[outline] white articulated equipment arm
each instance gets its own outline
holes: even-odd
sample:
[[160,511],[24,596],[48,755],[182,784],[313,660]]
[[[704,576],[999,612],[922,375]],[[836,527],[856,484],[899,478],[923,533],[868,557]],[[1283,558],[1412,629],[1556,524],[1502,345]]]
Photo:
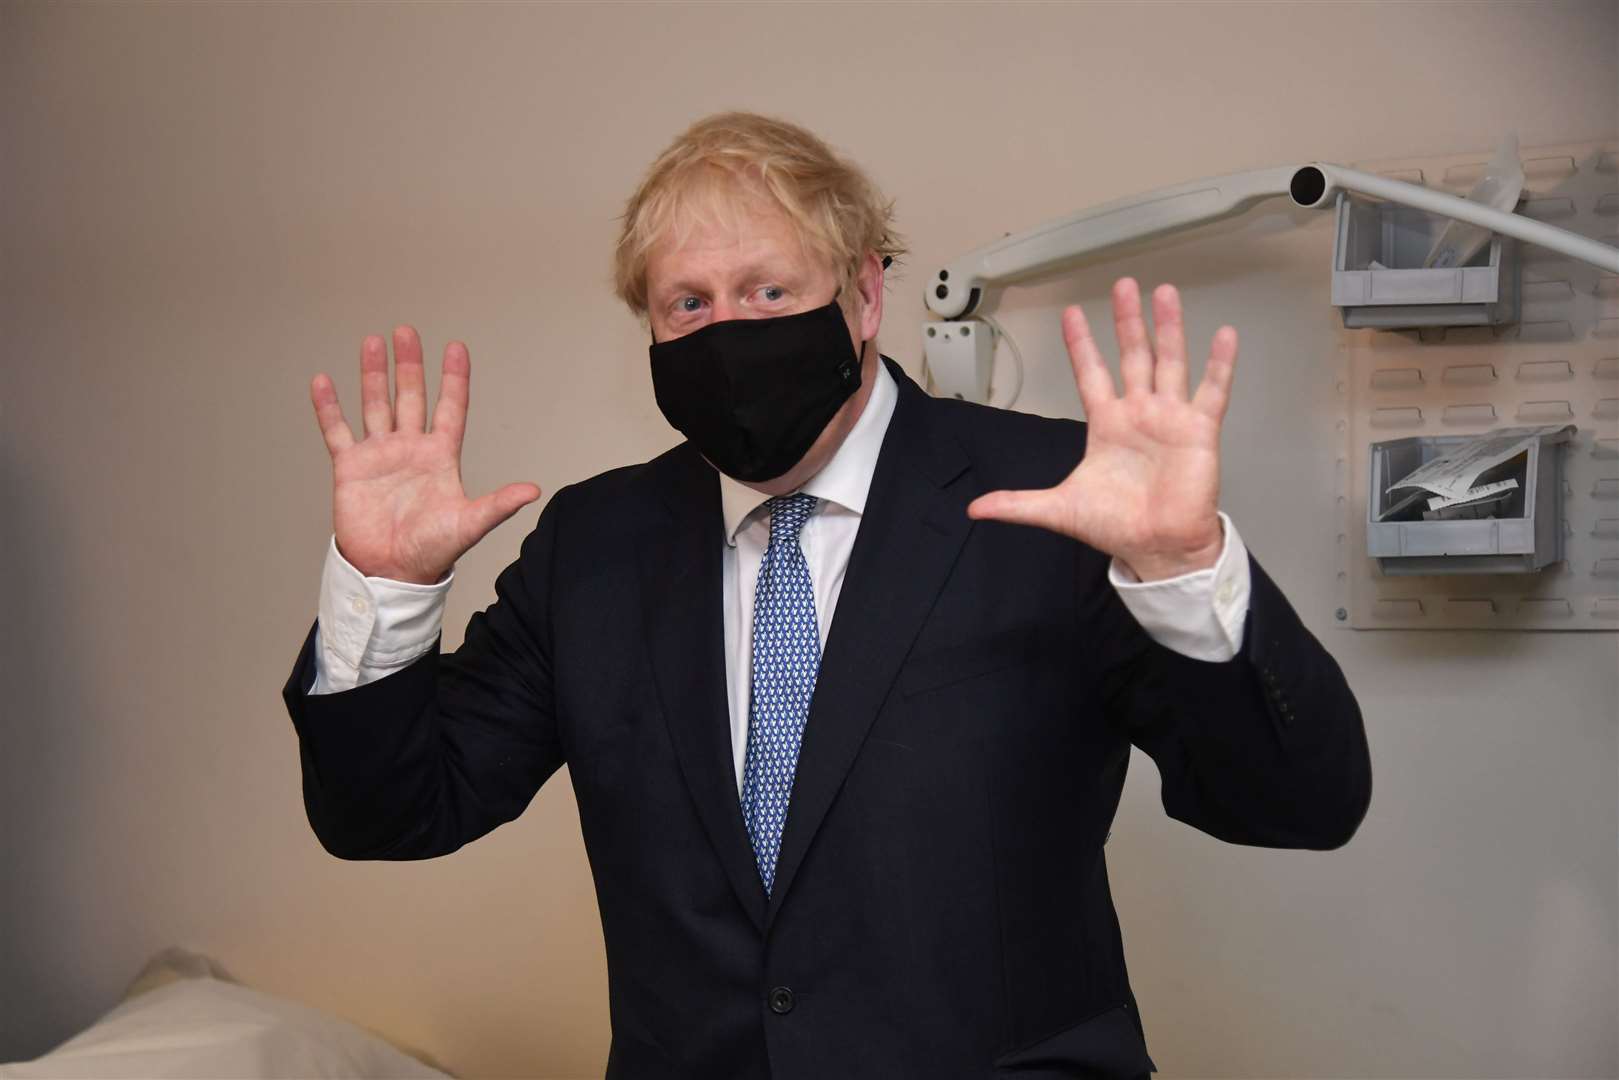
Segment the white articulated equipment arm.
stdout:
[[956,319],[973,311],[988,288],[1036,275],[1083,257],[1130,241],[1161,235],[1245,211],[1259,201],[1287,194],[1293,168],[1275,168],[1202,180],[1115,200],[998,240],[948,263],[925,285],[928,309],[945,319]]
[[1088,255],[1128,242],[1153,237],[1241,213],[1264,199],[1287,196],[1299,207],[1330,208],[1339,190],[1363,194],[1463,221],[1582,260],[1610,273],[1619,273],[1619,249],[1542,222],[1420,186],[1328,163],[1314,163],[1306,166],[1263,169],[1202,180],[1116,200],[996,241],[948,263],[927,282],[924,295],[929,310],[945,319],[958,319],[974,310],[990,288],[1043,273]]

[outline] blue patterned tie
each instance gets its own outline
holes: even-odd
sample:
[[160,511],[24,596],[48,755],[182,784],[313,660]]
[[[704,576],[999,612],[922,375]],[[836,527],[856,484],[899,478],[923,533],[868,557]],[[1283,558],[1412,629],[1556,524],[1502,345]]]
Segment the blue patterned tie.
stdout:
[[753,615],[751,697],[741,805],[767,897],[770,893],[803,733],[820,663],[820,644],[811,578],[798,536],[817,503],[816,497],[802,493],[769,499],[770,535],[758,574]]

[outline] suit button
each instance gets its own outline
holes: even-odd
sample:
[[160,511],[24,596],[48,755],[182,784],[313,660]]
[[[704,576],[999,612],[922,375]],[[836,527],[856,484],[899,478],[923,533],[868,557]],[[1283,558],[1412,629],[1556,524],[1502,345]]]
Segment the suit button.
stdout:
[[768,996],[768,1003],[771,1010],[778,1014],[785,1014],[791,1011],[795,1002],[793,991],[789,987],[779,986],[770,990]]

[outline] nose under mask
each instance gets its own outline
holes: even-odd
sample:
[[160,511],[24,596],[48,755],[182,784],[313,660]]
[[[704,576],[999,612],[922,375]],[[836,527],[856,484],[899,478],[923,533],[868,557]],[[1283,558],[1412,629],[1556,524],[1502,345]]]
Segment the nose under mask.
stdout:
[[837,297],[827,305],[797,314],[716,322],[673,340],[652,343],[649,350],[655,398],[662,414],[715,468],[739,481],[762,482],[784,475],[802,459],[831,419],[860,386],[865,342],[856,353]]

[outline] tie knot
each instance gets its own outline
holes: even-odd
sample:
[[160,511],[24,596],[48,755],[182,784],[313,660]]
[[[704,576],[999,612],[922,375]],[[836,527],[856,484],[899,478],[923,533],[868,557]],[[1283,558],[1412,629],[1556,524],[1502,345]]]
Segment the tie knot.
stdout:
[[805,523],[816,507],[818,500],[816,496],[800,492],[789,495],[771,498],[766,502],[770,515],[770,531],[772,543],[779,538],[796,541]]

